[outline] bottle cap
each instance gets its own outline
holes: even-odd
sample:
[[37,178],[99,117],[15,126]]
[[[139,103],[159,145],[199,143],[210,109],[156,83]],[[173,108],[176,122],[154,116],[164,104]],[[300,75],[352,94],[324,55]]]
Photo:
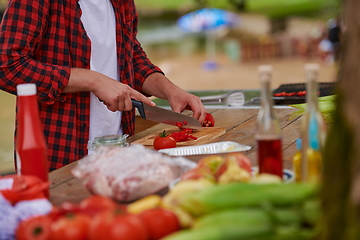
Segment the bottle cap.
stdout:
[[261,65],[259,66],[258,67],[258,72],[261,73],[271,73],[273,69],[271,65]]
[[32,83],[24,83],[26,84],[21,84],[17,85],[17,95],[20,96],[24,96],[35,95],[37,90],[36,88],[36,84]]
[[307,71],[317,71],[315,72],[319,71],[319,64],[315,63],[309,63],[304,65],[304,70]]

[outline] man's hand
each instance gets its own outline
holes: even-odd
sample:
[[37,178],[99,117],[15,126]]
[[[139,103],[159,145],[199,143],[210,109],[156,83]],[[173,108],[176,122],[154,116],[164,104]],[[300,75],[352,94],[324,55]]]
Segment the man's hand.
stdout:
[[70,79],[68,85],[64,89],[64,93],[71,93],[85,91],[91,91],[106,105],[109,110],[114,111],[129,111],[133,108],[132,104],[131,99],[135,99],[140,101],[146,104],[151,106],[155,106],[155,103],[142,94],[125,84],[119,82],[100,73],[86,69],[78,68],[71,68],[71,74]]
[[193,117],[197,119],[202,123],[204,121],[206,114],[206,110],[201,101],[199,97],[189,93],[175,85],[161,73],[153,73],[146,79],[143,85],[143,91],[148,94],[153,95],[160,98],[168,100],[171,107],[173,111],[181,113],[184,109],[193,111]]

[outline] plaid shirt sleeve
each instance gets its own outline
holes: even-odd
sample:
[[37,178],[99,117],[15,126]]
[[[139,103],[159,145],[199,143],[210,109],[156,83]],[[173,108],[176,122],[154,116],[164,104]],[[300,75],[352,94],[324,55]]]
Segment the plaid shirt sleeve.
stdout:
[[35,83],[38,89],[39,101],[48,104],[52,104],[56,101],[65,101],[64,96],[61,97],[62,90],[66,85],[68,81],[70,73],[70,66],[52,65],[39,61],[34,58],[35,53],[43,38],[47,27],[47,17],[49,13],[49,1],[17,0],[11,0],[7,9],[3,20],[1,24],[0,39],[1,48],[0,49],[0,88],[10,93],[15,94],[17,85],[23,83]]

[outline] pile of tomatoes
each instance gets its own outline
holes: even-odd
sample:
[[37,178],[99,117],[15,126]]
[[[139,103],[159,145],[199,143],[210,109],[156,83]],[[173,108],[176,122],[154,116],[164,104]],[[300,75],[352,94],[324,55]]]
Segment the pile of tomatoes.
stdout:
[[175,214],[169,210],[161,208],[154,208],[145,210],[138,214],[133,214],[126,211],[126,206],[118,204],[109,198],[97,195],[93,195],[85,199],[78,204],[66,202],[58,207],[54,207],[53,211],[46,215],[37,216],[20,222],[16,231],[16,239],[21,240],[31,240],[35,239],[42,240],[112,240],[118,239],[147,240],[155,240],[160,239],[180,229],[180,224]]
[[301,90],[303,91],[291,92],[288,93],[284,91],[282,92],[272,94],[275,96],[273,97],[284,97],[284,96],[288,97],[293,96],[297,96],[301,97],[306,95],[306,90]]

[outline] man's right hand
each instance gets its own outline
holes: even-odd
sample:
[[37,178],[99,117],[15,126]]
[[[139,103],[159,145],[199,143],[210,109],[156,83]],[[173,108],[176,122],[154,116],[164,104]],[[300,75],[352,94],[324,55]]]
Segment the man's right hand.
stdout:
[[71,68],[71,73],[70,78],[68,84],[64,89],[63,93],[71,93],[87,91],[93,92],[107,107],[111,111],[129,111],[133,108],[132,104],[131,99],[135,99],[140,101],[150,106],[155,106],[155,103],[145,96],[139,92],[133,89],[129,86],[106,76],[98,72],[92,71],[87,69],[77,68]]

